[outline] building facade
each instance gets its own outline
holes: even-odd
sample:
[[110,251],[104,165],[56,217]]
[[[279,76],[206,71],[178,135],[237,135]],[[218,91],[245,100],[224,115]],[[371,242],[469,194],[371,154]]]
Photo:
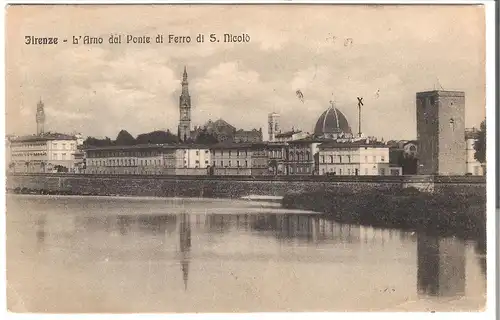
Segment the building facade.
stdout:
[[226,142],[211,147],[212,159],[212,175],[264,175],[269,174],[269,161],[266,144],[262,143],[236,143]]
[[353,142],[341,143],[333,141],[323,143],[318,147],[319,151],[319,175],[401,175],[402,171],[401,167],[392,167],[389,162],[389,147],[382,143],[371,142],[357,143]]
[[91,174],[130,174],[161,175],[207,175],[210,164],[210,152],[208,147],[195,145],[136,145],[130,146],[93,147],[85,149],[86,157],[86,168],[85,172]]
[[303,139],[299,140],[289,141],[286,150],[286,155],[284,163],[287,175],[311,175],[318,174],[319,170],[318,163],[318,146],[324,141],[315,139]]
[[256,130],[258,129],[253,129],[249,131],[247,131],[240,129],[235,132],[234,135],[233,141],[236,143],[255,143],[262,142],[263,138],[262,129]]
[[478,131],[475,127],[470,129],[466,129],[465,133],[466,147],[466,170],[467,174],[474,175],[485,175],[485,166],[475,159],[475,150],[474,145],[478,138]]
[[278,175],[282,175],[286,174],[286,167],[287,143],[281,143],[277,142],[271,143],[271,142],[267,144],[267,150],[269,162],[269,167],[271,174]]
[[77,151],[77,140],[75,136],[57,133],[45,133],[40,135],[24,136],[11,138],[9,143],[10,155],[9,171],[14,172],[74,172],[75,168],[75,160],[74,155]]
[[179,107],[180,117],[178,129],[178,136],[180,141],[185,141],[191,138],[191,101],[188,88],[188,82],[187,78],[188,78],[186,67],[184,69],[182,84],[182,91],[179,100]]
[[418,174],[431,175],[464,175],[466,172],[466,149],[465,140],[463,135],[465,130],[465,96],[464,92],[454,91],[430,91],[428,92],[419,92],[416,96],[417,133],[419,148],[419,153]]

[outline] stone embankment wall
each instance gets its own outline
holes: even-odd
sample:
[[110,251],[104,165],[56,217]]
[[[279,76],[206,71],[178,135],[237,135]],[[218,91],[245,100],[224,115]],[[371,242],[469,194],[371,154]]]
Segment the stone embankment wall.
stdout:
[[408,187],[412,187],[425,191],[439,193],[482,194],[486,192],[486,177],[472,176],[442,177],[422,176],[281,176],[276,177],[268,176],[253,177],[237,176],[199,176],[103,175],[69,174],[61,173],[59,174],[12,174],[7,176],[6,186],[8,191],[47,193],[58,193],[82,195],[156,196],[161,197],[203,197],[236,198],[248,195],[263,195],[284,196],[285,194],[315,191],[348,191],[354,194],[366,190],[397,191]]

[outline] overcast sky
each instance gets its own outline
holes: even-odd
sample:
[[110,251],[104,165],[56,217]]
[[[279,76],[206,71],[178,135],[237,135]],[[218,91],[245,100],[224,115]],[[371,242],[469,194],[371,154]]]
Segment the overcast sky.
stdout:
[[[484,28],[484,12],[482,6],[360,6],[322,5],[152,5],[130,6],[12,6],[7,9],[6,120],[7,133],[30,134],[36,131],[35,115],[37,102],[42,96],[46,112],[46,130],[62,132],[80,132],[86,136],[107,136],[114,138],[122,128],[135,135],[158,129],[177,131],[179,98],[183,68],[187,66],[193,110],[192,119],[193,126],[221,118],[242,129],[262,128],[267,138],[267,114],[273,111],[281,114],[282,129],[298,128],[312,132],[317,119],[333,98],[338,109],[345,114],[354,132],[357,128],[357,96],[363,96],[365,105],[362,114],[362,130],[365,134],[390,139],[410,139],[416,137],[415,92],[439,88],[466,91],[466,126],[478,126],[485,115]],[[192,36],[191,44],[109,45],[107,41],[111,33],[155,36],[161,32],[168,41],[168,34]],[[209,43],[209,33],[249,34],[250,43]],[[26,35],[66,38],[68,43],[40,46],[23,44]],[[103,36],[103,45],[71,45],[73,35]],[[195,43],[194,39],[199,32],[205,34],[205,43]],[[295,94],[298,89],[303,93],[304,101],[300,101]]]

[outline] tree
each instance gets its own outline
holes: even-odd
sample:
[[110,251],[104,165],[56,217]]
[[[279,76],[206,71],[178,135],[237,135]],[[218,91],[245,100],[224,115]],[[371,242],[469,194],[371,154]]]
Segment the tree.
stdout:
[[176,135],[172,134],[169,130],[165,131],[161,131],[157,130],[159,131],[148,132],[150,133],[139,134],[136,139],[136,143],[139,144],[167,144],[176,143],[178,140]]
[[107,137],[104,139],[99,139],[92,137],[88,137],[83,143],[85,147],[98,147],[109,146],[113,145],[113,141],[108,137]]
[[476,141],[474,143],[474,148],[475,152],[474,154],[474,158],[482,164],[486,163],[486,120],[483,120],[480,125],[480,127]]
[[206,130],[208,129],[203,129],[197,136],[195,140],[195,143],[198,144],[207,145],[211,145],[219,143],[219,141],[216,136],[212,133],[210,133]]
[[136,143],[136,139],[129,133],[125,130],[121,130],[118,134],[118,135],[115,141],[115,145],[122,146],[126,146],[135,145]]

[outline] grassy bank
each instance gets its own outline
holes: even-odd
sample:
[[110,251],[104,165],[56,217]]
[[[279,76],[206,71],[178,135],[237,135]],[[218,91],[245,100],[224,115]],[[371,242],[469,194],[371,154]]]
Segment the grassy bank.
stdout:
[[457,194],[432,194],[421,192],[412,188],[396,192],[384,192],[376,190],[355,193],[339,192],[309,192],[297,194],[289,194],[284,197],[282,203],[285,208],[304,209],[322,212],[336,221],[343,223],[370,225],[375,227],[394,228],[409,230],[425,230],[429,232],[437,232],[441,234],[457,236],[467,239],[481,240],[486,234],[486,194],[470,196]]

